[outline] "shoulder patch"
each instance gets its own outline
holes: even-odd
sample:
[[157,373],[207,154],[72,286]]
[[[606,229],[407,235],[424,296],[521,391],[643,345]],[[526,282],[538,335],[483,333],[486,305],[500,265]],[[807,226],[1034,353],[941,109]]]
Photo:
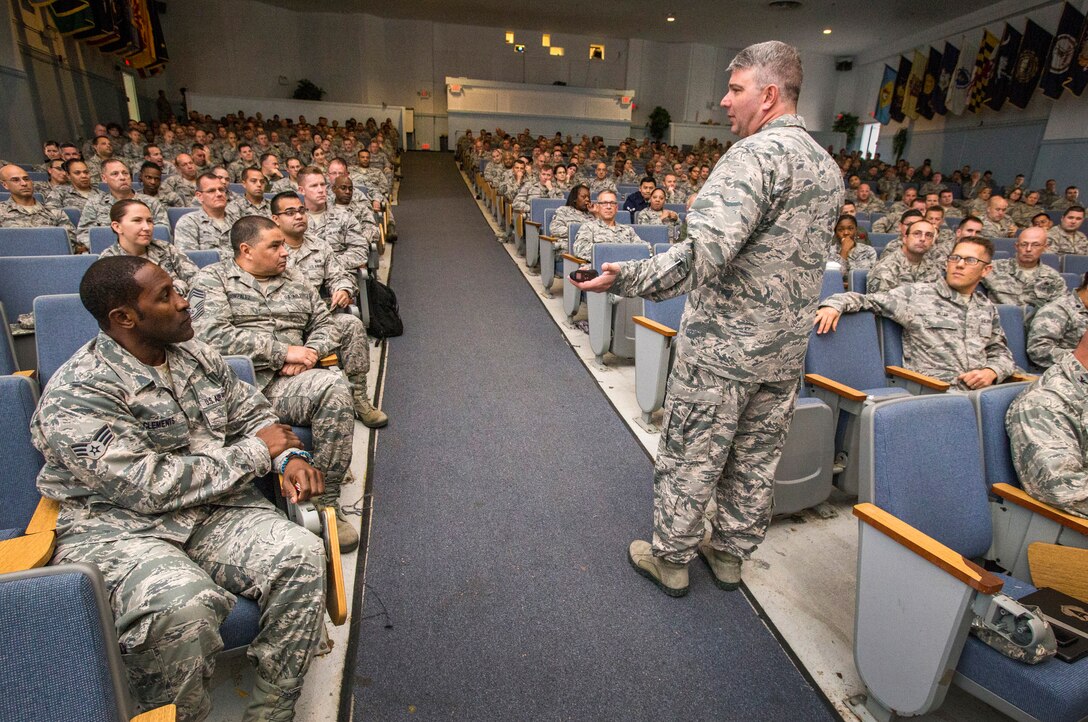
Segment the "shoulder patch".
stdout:
[[70,447],[75,455],[81,458],[88,458],[96,460],[103,456],[115,437],[109,425],[106,424],[98,429],[90,441],[71,444]]

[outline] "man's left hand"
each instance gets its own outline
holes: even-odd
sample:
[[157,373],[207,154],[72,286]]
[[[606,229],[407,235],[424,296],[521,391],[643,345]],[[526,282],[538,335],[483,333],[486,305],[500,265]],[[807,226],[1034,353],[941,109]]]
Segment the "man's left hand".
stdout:
[[292,503],[304,502],[315,496],[324,492],[325,486],[324,473],[312,466],[303,457],[292,457],[288,462],[282,478],[281,490],[285,498]]
[[347,308],[351,302],[351,294],[347,291],[342,289],[336,291],[332,296],[330,302],[332,308]]
[[992,369],[986,368],[969,370],[958,377],[967,387],[973,390],[989,386],[995,383],[998,375]]

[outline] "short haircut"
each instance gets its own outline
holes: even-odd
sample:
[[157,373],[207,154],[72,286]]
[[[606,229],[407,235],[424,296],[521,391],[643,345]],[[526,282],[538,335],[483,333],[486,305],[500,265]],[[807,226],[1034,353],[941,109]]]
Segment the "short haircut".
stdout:
[[1076,212],[1085,213],[1085,207],[1078,205],[1072,205],[1063,212],[1063,218],[1071,213]]
[[242,179],[245,180],[251,172],[259,174],[263,180],[264,177],[262,172],[259,168],[250,167],[243,169],[242,175]]
[[280,202],[287,199],[292,198],[299,201],[299,195],[293,191],[284,191],[276,194],[270,201],[270,209],[272,213],[278,214],[280,210]]
[[141,164],[138,175],[142,175],[145,170],[150,170],[152,169],[160,172],[161,176],[162,168],[158,165],[150,161],[146,161]]
[[306,176],[313,175],[319,175],[324,179],[325,175],[324,171],[318,167],[310,165],[303,168],[297,173],[298,183],[301,184]]
[[656,185],[655,179],[651,176],[644,176],[639,183],[640,186],[646,183],[652,183]]
[[77,163],[86,165],[85,161],[79,158],[74,158],[64,162],[64,169],[66,173],[71,173],[71,166]]
[[262,165],[268,158],[275,158],[277,157],[274,153],[266,152],[259,157],[259,161]]
[[97,145],[97,144],[100,139],[106,139],[108,142],[110,138],[106,135],[98,135],[93,138],[92,144]]
[[856,218],[852,215],[848,214],[842,214],[837,219],[835,224],[836,228],[838,224],[847,221],[857,226],[857,222]]
[[938,205],[931,205],[926,208],[926,213],[930,213],[928,212],[933,211],[939,212],[943,217],[945,214],[944,208]]
[[127,170],[128,168],[126,164],[121,160],[117,158],[111,158],[102,162],[100,167],[103,172],[107,166],[114,164],[120,164]]
[[80,282],[79,293],[82,304],[95,319],[102,331],[108,331],[110,326],[109,315],[111,311],[122,306],[135,305],[142,289],[134,276],[144,265],[153,263],[144,257],[121,255],[98,259],[88,268]]
[[910,209],[901,214],[900,223],[906,223],[909,219],[913,218],[924,219],[923,213],[915,209]]
[[220,178],[210,171],[208,171],[199,175],[195,182],[197,191],[201,191],[201,181],[206,180],[211,180],[218,184],[221,182]]
[[985,249],[988,259],[992,261],[994,253],[994,245],[990,239],[980,236],[970,236],[957,241],[954,247],[964,243],[973,243]]
[[957,229],[961,228],[967,223],[972,221],[983,225],[983,221],[979,217],[972,215],[968,215],[963,217],[957,226]]
[[156,143],[151,143],[144,146],[143,155],[148,156],[152,148],[160,148]]
[[735,56],[727,68],[731,72],[737,69],[752,69],[755,73],[756,83],[762,88],[772,84],[777,86],[783,99],[793,104],[797,103],[803,79],[802,63],[797,49],[780,41],[768,41],[748,46]]
[[1031,221],[1033,222],[1040,217],[1046,217],[1049,221],[1049,214],[1046,212],[1039,212],[1032,216]]
[[238,149],[239,151],[244,148],[248,148],[252,149],[252,145],[248,142],[243,142],[238,145]]
[[63,143],[58,147],[62,150],[66,148],[73,148],[79,151],[79,150],[78,146],[72,143],[68,142],[69,143]]
[[232,248],[236,257],[240,254],[242,245],[255,245],[263,231],[277,229],[276,224],[269,218],[262,216],[248,215],[240,218],[234,223],[230,231],[230,239]]

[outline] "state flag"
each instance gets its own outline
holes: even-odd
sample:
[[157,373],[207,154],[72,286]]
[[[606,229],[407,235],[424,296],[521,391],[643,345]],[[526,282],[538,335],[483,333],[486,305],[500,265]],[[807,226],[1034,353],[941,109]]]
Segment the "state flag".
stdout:
[[918,97],[916,106],[919,115],[927,119],[932,119],[934,115],[934,109],[932,103],[933,94],[937,84],[940,72],[942,57],[934,48],[930,47],[928,57],[923,76],[922,90]]
[[906,90],[907,83],[911,70],[911,61],[906,58],[901,56],[899,63],[890,112],[891,118],[897,122],[902,122],[905,118],[903,111],[903,106]]
[[1020,49],[1012,73],[1012,80],[1008,90],[1008,102],[1022,109],[1026,107],[1038,85],[1052,41],[1052,35],[1041,26],[1029,19],[1026,25]]
[[1071,78],[1068,84],[1069,90],[1079,97],[1088,85],[1088,17],[1085,18],[1077,51],[1070,72]]
[[896,70],[886,64],[883,77],[878,94],[874,118],[880,123],[885,125],[889,123],[891,119],[891,114],[890,114],[897,74]]
[[962,114],[968,103],[973,75],[973,60],[968,51],[968,46],[963,39],[960,44],[963,49],[960,53],[957,65],[952,75],[951,83],[946,100],[946,105],[949,112],[956,115]]
[[976,57],[975,68],[971,83],[970,96],[968,104],[968,109],[976,113],[981,112],[988,90],[988,85],[993,74],[994,66],[994,53],[999,43],[999,39],[987,30],[984,30],[983,37]]
[[1039,83],[1044,95],[1056,99],[1060,97],[1066,86],[1066,82],[1071,79],[1073,64],[1085,22],[1084,15],[1066,1],[1047,59],[1047,63]]
[[912,119],[917,119],[919,115],[917,104],[922,91],[926,60],[922,53],[916,50],[914,54],[906,88],[903,106],[903,113]]
[[937,114],[943,115],[948,112],[947,97],[952,85],[952,81],[960,55],[959,49],[946,41],[944,52],[941,57],[941,66],[937,83],[932,95],[931,106]]
[[1007,22],[1001,43],[996,52],[993,75],[988,87],[986,105],[994,110],[1000,110],[1007,98],[1012,78],[1012,74],[1018,55],[1022,39],[1022,34]]

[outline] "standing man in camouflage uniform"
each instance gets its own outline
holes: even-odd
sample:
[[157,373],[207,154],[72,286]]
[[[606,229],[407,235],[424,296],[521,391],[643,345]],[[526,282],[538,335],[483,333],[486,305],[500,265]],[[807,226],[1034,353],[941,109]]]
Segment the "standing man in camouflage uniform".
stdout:
[[13,163],[0,168],[0,181],[11,195],[7,201],[0,202],[0,228],[17,228],[58,227],[65,230],[71,249],[75,253],[84,252],[88,249],[76,241],[75,229],[66,214],[61,210],[48,207],[38,202],[34,197],[33,184],[26,171]]
[[907,369],[945,381],[960,390],[976,389],[1001,382],[1016,370],[1013,358],[1008,348],[996,306],[983,296],[974,292],[981,278],[989,273],[993,249],[991,241],[984,238],[968,238],[958,243],[946,262],[946,276],[935,281],[910,283],[885,292],[834,294],[823,301],[816,315],[817,334],[834,331],[841,314],[867,310],[892,319],[904,327],[903,348],[904,365]]
[[[770,519],[775,472],[792,417],[810,325],[819,294],[827,248],[844,193],[838,169],[830,156],[809,137],[795,109],[803,75],[797,49],[774,40],[743,49],[730,64],[729,91],[720,104],[727,109],[733,132],[741,137],[715,167],[688,214],[688,236],[665,253],[640,262],[604,265],[600,276],[579,288],[661,300],[688,292],[664,412],[664,425],[655,469],[653,542],[633,541],[628,551],[631,564],[671,596],[684,595],[688,588],[687,564],[699,551],[720,587],[734,590],[741,582],[741,565],[763,538]],[[710,543],[703,546],[704,512],[712,496],[718,500]]]
[[315,464],[326,473],[326,490],[320,497],[321,505],[334,507],[338,517],[338,532],[342,551],[351,552],[358,545],[358,534],[343,516],[339,502],[340,487],[350,467],[354,429],[353,390],[338,369],[315,368],[319,359],[339,349],[349,375],[361,361],[347,356],[324,303],[301,274],[287,268],[288,253],[283,234],[270,219],[247,215],[234,224],[229,235],[235,257],[202,269],[193,282],[190,297],[194,327],[201,338],[224,353],[249,356],[254,363],[257,384],[284,423],[312,426]]
[[216,351],[193,339],[188,303],[174,291],[170,276],[146,259],[125,256],[98,260],[81,281],[80,297],[103,331],[57,371],[45,391],[31,427],[34,445],[46,459],[37,481],[41,495],[61,501],[53,563],[90,563],[100,569],[108,589],[130,690],[142,709],[176,703],[180,720],[203,720],[210,708],[209,684],[222,643],[218,630],[240,594],[260,605],[260,630],[247,651],[257,668],[256,683],[244,720],[290,720],[307,670],[322,636],[325,578],[323,545],[316,536],[286,519],[255,487],[253,480],[285,465],[283,491],[289,499],[304,500],[323,491],[323,474],[295,453],[302,446],[289,427],[281,425],[263,395],[236,377]]
[[1088,334],[1084,334],[1073,352],[1060,356],[1041,378],[1013,401],[1006,416],[1006,427],[1008,432],[1014,468],[1025,491],[1033,497],[1077,517],[1088,518],[1088,449],[1084,410],[1088,404]]

